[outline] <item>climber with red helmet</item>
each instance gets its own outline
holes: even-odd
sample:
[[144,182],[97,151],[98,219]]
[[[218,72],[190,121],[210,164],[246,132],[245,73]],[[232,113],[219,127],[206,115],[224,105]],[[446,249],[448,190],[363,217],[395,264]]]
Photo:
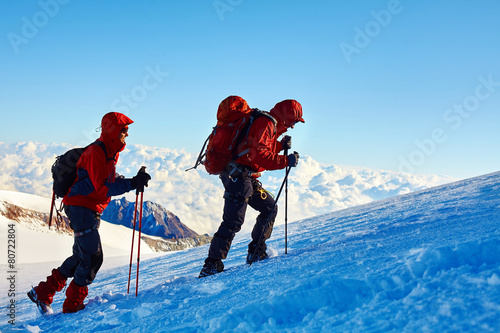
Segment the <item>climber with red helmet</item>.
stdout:
[[[226,258],[235,234],[240,231],[244,221],[247,205],[259,212],[252,234],[252,240],[249,244],[248,249],[247,263],[251,263],[268,258],[267,249],[265,242],[271,235],[277,211],[277,207],[273,197],[266,192],[258,178],[264,170],[277,170],[297,166],[299,154],[295,152],[286,156],[279,153],[282,151],[291,148],[291,136],[285,136],[278,142],[278,138],[298,122],[304,122],[301,105],[296,100],[285,100],[278,103],[268,112],[263,112],[263,116],[256,118],[250,127],[247,140],[243,140],[237,147],[235,154],[238,158],[229,164],[231,169],[221,172],[219,176],[225,188],[224,197],[223,221],[214,235],[210,246],[208,256],[200,273],[199,278],[215,274],[223,271],[224,267],[222,260]],[[262,241],[258,242],[262,234]]]
[[79,311],[85,308],[84,301],[88,294],[88,287],[93,281],[103,262],[102,247],[99,232],[100,216],[110,201],[112,196],[120,195],[143,186],[147,186],[151,176],[141,169],[136,176],[129,178],[117,175],[115,169],[120,153],[125,148],[129,125],[134,122],[126,115],[116,112],[109,112],[102,118],[101,125],[102,132],[100,138],[84,150],[77,162],[77,178],[63,199],[65,211],[70,221],[70,226],[74,232],[73,254],[64,261],[59,268],[54,268],[46,281],[42,281],[28,292],[28,296],[37,306],[42,314],[49,314],[53,313],[51,306],[55,293],[61,291],[65,286],[68,278],[73,278],[66,291],[66,298],[62,307],[63,313],[71,313]]

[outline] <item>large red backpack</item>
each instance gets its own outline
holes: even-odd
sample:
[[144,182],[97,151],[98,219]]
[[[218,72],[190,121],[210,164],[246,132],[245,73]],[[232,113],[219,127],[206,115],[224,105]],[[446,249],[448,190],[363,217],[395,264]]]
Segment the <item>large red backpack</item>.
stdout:
[[[248,134],[249,129],[254,120],[263,112],[259,110],[250,108],[245,100],[238,96],[229,96],[220,103],[217,114],[217,124],[205,142],[194,166],[186,171],[192,169],[196,169],[198,165],[203,164],[209,174],[220,174],[226,167],[231,160],[235,160],[246,153],[247,151],[236,153],[236,148],[242,140],[244,136]],[[207,147],[205,152],[205,146]]]

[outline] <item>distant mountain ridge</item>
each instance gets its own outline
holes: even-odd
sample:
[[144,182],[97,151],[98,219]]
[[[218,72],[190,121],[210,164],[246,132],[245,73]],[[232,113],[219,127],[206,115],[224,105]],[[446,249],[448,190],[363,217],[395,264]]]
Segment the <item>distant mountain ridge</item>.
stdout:
[[[142,223],[142,232],[148,235],[161,237],[167,239],[190,238],[199,236],[197,233],[189,228],[180,221],[179,217],[158,204],[150,201],[143,202]],[[125,226],[129,228],[133,228],[133,222],[135,202],[130,202],[124,197],[124,198],[112,200],[104,211],[101,217],[102,219],[111,223]],[[137,213],[136,222],[136,229],[138,229],[139,212]]]
[[[73,239],[73,231],[70,226],[69,220],[63,213],[58,223],[55,211],[52,220],[52,227],[48,229],[50,199],[20,192],[6,191],[0,190],[0,218],[1,222],[14,223],[16,227],[36,234],[35,238],[42,234],[59,235]],[[157,204],[149,201],[143,203],[143,219],[141,241],[153,252],[177,251],[195,247],[210,243],[212,237],[208,235],[199,235],[194,231],[185,226],[176,215]],[[102,218],[100,230],[104,246],[108,246],[108,251],[111,247],[114,255],[119,254],[123,247],[123,237],[130,241],[131,230],[135,203],[128,202],[125,198],[114,200],[110,203],[110,209],[106,209],[106,219]],[[64,244],[62,240],[56,238],[57,244]],[[0,229],[5,228],[7,224],[0,223]],[[35,249],[27,257],[32,256]],[[108,217],[115,222],[108,221]],[[138,229],[138,222],[135,228]]]
[[[0,215],[8,219],[18,223],[24,222],[26,224],[30,224],[33,229],[47,228],[49,221],[49,213],[37,211],[19,206],[6,201],[0,200]],[[55,210],[54,212],[51,225],[53,229],[57,229],[58,233],[64,234],[73,235],[73,231],[70,227],[69,219],[65,216],[61,216],[60,221],[57,221],[57,216]]]

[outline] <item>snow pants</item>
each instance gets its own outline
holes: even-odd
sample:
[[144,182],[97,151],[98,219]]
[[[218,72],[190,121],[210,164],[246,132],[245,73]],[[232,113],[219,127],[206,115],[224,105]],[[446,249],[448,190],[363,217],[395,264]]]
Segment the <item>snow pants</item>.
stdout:
[[237,232],[240,231],[244,221],[247,205],[260,212],[256,220],[252,233],[252,241],[249,245],[249,252],[253,252],[258,243],[260,236],[264,235],[260,246],[260,250],[265,251],[267,247],[265,241],[270,238],[277,213],[277,207],[273,198],[270,194],[260,191],[262,185],[257,180],[250,177],[239,176],[238,178],[230,178],[227,173],[223,172],[220,177],[225,189],[224,200],[223,220],[218,230],[214,235],[210,245],[208,257],[212,259],[225,259],[229,251],[232,242]]
[[81,287],[87,286],[92,283],[96,275],[102,264],[103,260],[102,246],[98,229],[100,222],[100,215],[89,208],[78,206],[66,206],[65,211],[70,221],[70,225],[75,234],[73,249],[73,254],[65,260],[59,268],[60,273],[66,277],[73,277],[76,284]]

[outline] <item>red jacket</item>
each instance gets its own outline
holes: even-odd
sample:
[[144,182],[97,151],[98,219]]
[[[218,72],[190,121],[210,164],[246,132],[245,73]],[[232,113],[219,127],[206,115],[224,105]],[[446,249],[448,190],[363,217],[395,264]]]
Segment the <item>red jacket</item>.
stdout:
[[238,153],[243,151],[249,148],[249,152],[236,160],[236,162],[249,166],[254,172],[261,172],[267,170],[276,170],[285,168],[288,164],[288,157],[279,154],[282,149],[281,143],[277,141],[278,137],[286,131],[286,128],[282,129],[278,133],[274,121],[266,116],[261,116],[255,120],[249,130],[248,139],[243,141],[238,148]]
[[133,122],[131,119],[121,113],[111,112],[104,116],[101,123],[102,133],[99,140],[105,144],[107,156],[99,145],[92,145],[87,148],[81,156],[77,164],[77,178],[67,194],[63,199],[64,205],[71,205],[87,207],[99,213],[103,211],[111,200],[111,196],[120,195],[132,190],[130,179],[125,179],[121,177],[116,177],[115,167],[119,157],[119,153],[126,147],[119,139],[120,132],[127,126]]

